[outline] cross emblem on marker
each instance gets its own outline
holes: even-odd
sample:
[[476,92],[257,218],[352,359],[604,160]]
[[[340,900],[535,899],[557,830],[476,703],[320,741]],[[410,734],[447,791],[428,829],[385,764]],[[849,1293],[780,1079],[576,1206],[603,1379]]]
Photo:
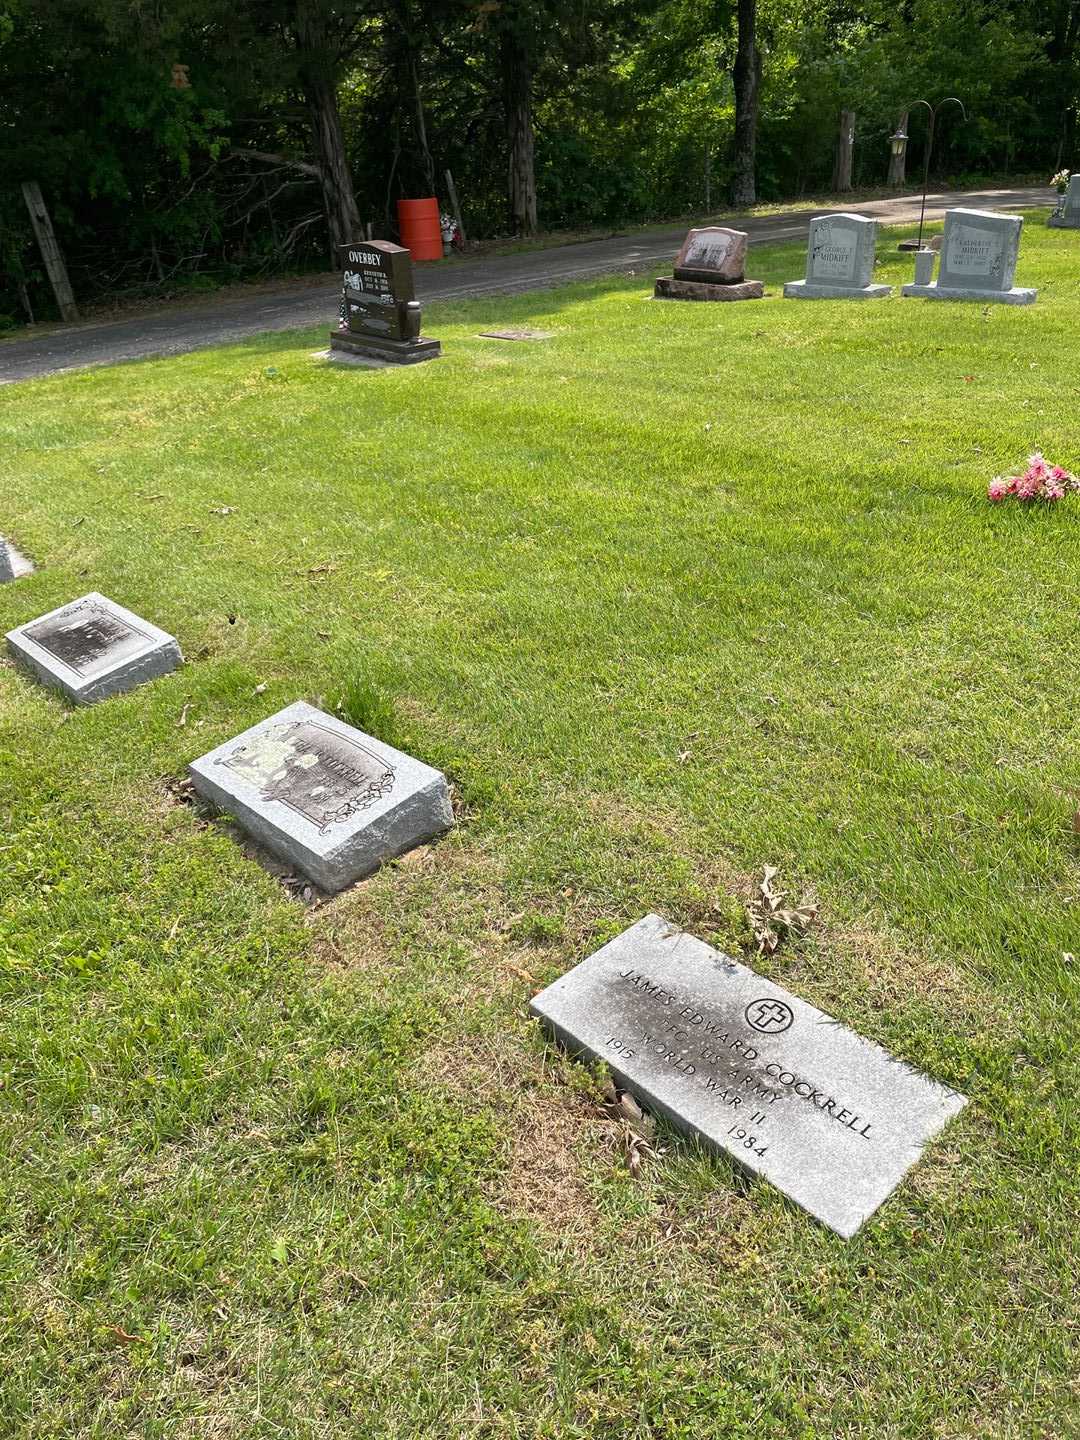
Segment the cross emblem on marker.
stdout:
[[751,1003],[744,1012],[748,1024],[757,1031],[767,1034],[777,1034],[788,1029],[793,1022],[793,1012],[789,1006],[777,1000],[762,998]]

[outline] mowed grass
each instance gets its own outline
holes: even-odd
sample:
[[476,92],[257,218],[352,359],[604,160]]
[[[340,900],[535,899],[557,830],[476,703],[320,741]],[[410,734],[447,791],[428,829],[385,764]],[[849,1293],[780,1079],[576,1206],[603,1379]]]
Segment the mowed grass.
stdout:
[[[538,1437],[975,1440],[1076,1435],[1076,960],[1080,947],[1078,636],[1080,498],[1052,509],[987,504],[985,482],[1035,450],[1080,468],[1080,237],[1026,224],[1018,282],[1041,287],[1035,308],[783,302],[777,287],[802,272],[802,247],[751,251],[770,298],[730,307],[651,302],[648,275],[428,310],[446,358],[402,372],[328,368],[311,358],[326,332],[270,336],[236,347],[9,387],[0,392],[0,523],[42,566],[33,579],[0,588],[3,630],[97,588],[177,634],[189,663],[176,675],[78,713],[10,667],[0,670],[0,1135],[1,1433],[29,1437]],[[972,1100],[860,1235],[843,1243],[765,1185],[665,1131],[660,1155],[634,1179],[589,1071],[556,1055],[526,1018],[528,996],[649,909],[742,954],[746,888],[765,863],[822,904],[822,926],[758,967]],[[295,698],[344,704],[454,779],[461,822],[447,839],[320,907],[304,908],[237,841],[171,793],[189,760]],[[476,337],[494,324],[553,329],[550,342],[506,345]],[[891,235],[882,241],[885,279],[909,278]]]

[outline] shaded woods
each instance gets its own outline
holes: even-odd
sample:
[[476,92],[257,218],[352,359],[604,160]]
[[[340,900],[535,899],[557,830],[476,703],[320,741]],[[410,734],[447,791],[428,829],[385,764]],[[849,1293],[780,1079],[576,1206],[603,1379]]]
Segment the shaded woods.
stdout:
[[[827,189],[833,170],[840,111],[855,112],[854,185],[885,184],[889,163],[887,138],[909,99],[961,94],[971,119],[945,123],[934,147],[939,176],[1043,173],[1080,164],[1076,141],[1080,0],[911,0],[902,5],[818,0],[484,0],[155,0],[0,0],[0,324],[56,312],[20,189],[23,181],[39,182],[79,297],[151,294],[292,268],[326,267],[332,245],[371,224],[374,234],[394,235],[396,199],[435,193],[448,210],[446,170],[454,175],[471,237],[629,223]],[[908,162],[920,165],[923,131],[915,113]]]

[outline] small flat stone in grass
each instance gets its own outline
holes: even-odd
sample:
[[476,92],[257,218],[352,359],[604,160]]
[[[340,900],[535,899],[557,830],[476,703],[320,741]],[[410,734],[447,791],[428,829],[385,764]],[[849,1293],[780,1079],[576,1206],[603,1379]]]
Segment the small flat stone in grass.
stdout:
[[523,328],[525,329],[512,329],[484,332],[480,332],[480,338],[488,338],[505,341],[537,341],[553,338],[554,332]]
[[537,995],[530,1005],[534,1014],[570,1051],[606,1061],[619,1084],[679,1127],[727,1153],[751,1173],[766,1178],[807,1211],[846,1239],[855,1233],[892,1192],[929,1142],[967,1102],[960,1094],[933,1081],[790,992],[652,914],[644,918]]
[[48,687],[58,689],[79,704],[92,704],[175,670],[183,661],[179,645],[173,636],[95,591],[8,633],[7,639],[11,652]]
[[277,857],[287,861],[325,891],[336,891],[451,827],[453,818],[447,781],[441,772],[304,702],[296,702],[194,761],[188,768],[196,792],[236,819],[250,836]]
[[0,535],[0,583],[6,583],[16,580],[33,573],[34,567],[31,561],[20,553],[4,536]]

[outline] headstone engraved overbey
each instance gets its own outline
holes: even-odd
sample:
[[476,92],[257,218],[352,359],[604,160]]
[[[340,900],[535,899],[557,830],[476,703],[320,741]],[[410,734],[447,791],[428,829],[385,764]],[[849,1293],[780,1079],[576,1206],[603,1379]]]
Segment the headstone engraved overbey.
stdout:
[[439,341],[420,335],[421,309],[416,297],[409,249],[388,242],[370,241],[340,247],[343,281],[340,329],[331,333],[331,351],[397,363],[415,363],[437,357],[441,352]]
[[451,826],[452,814],[446,778],[438,771],[304,702],[295,703],[193,762],[189,769],[196,792],[236,818],[264,848],[291,864],[326,891],[337,890]]
[[845,1238],[853,1235],[891,1193],[934,1135],[967,1103],[962,1096],[922,1075],[800,998],[652,914],[631,927],[536,996],[531,1011],[569,1050],[606,1061],[620,1082],[650,1108],[730,1155],[750,1172],[767,1179],[807,1211]]
[[880,298],[891,294],[891,286],[873,283],[877,229],[877,221],[856,214],[839,213],[814,218],[810,225],[805,279],[787,283],[783,294],[788,298]]
[[1038,295],[1036,289],[1013,286],[1023,220],[1020,216],[957,207],[946,212],[938,279],[925,284],[916,283],[903,286],[903,296],[1024,305],[1033,303]]
[[655,284],[654,297],[694,300],[741,300],[762,298],[764,293],[763,282],[744,279],[748,240],[747,233],[723,227],[715,226],[690,230],[676,258],[672,277],[659,277]]
[[183,663],[180,648],[174,637],[95,591],[7,634],[10,650],[48,686],[59,689],[77,703],[91,704],[168,673]]

